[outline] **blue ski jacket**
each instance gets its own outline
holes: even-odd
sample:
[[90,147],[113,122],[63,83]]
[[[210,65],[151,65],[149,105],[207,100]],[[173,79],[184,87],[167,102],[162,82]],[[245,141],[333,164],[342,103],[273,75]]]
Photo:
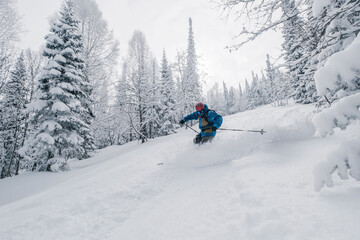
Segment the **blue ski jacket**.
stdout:
[[210,136],[215,137],[216,133],[216,129],[220,127],[222,124],[223,120],[222,116],[218,114],[214,111],[213,110],[209,110],[207,105],[205,103],[204,105],[205,109],[200,112],[197,111],[190,114],[183,118],[184,121],[195,120],[199,119],[199,127],[201,131],[201,137],[208,136]]

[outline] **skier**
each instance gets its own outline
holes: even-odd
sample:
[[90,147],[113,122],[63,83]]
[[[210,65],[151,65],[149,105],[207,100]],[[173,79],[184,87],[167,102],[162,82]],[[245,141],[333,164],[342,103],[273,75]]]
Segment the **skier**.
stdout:
[[193,140],[195,144],[201,144],[207,142],[211,142],[213,138],[214,138],[216,134],[216,130],[220,127],[223,121],[222,116],[218,114],[213,110],[208,109],[208,105],[201,103],[203,102],[200,102],[195,105],[196,111],[188,115],[182,119],[179,123],[181,125],[185,124],[186,121],[199,119],[199,127],[201,131]]

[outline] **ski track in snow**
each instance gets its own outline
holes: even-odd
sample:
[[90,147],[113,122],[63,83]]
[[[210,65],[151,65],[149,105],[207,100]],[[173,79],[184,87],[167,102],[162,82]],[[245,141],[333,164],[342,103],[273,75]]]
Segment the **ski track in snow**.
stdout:
[[347,135],[339,134],[326,138],[313,137],[315,130],[312,122],[313,106],[292,105],[276,108],[268,106],[226,117],[223,128],[262,129],[268,132],[263,135],[255,133],[219,132],[213,143],[197,147],[192,144],[194,133],[189,130],[179,130],[178,134],[159,138],[142,145],[135,143],[110,147],[101,151],[92,159],[71,163],[72,171],[64,173],[27,173],[0,181],[0,206],[0,239],[10,240],[35,239],[69,240],[92,239],[126,240],[151,239],[245,239],[249,240],[284,239],[328,239],[355,240],[360,234],[360,203],[360,184],[350,179],[346,181],[335,180],[335,187],[318,193],[314,191],[312,169],[317,162],[324,160],[326,156]]

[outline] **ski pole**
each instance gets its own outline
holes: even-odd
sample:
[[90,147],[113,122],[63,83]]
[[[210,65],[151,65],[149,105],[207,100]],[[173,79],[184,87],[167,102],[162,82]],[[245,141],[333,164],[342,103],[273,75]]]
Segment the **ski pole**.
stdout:
[[184,125],[192,130],[197,133],[200,133],[185,123],[184,124]]
[[257,132],[262,134],[266,133],[263,129],[259,130],[248,130],[236,129],[232,129],[220,128],[217,130],[224,130],[233,131],[237,131],[252,132]]

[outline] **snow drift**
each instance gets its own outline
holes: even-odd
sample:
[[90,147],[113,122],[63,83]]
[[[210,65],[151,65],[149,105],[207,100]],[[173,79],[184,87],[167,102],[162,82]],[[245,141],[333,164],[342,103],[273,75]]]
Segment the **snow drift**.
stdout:
[[132,143],[120,146],[107,147],[90,160],[69,162],[72,171],[59,173],[24,173],[17,177],[0,180],[0,238],[8,240],[36,239],[40,240],[129,239],[251,239],[255,240],[274,239],[331,239],[356,240],[360,234],[359,223],[360,206],[358,202],[360,195],[360,184],[352,178],[342,181],[334,175],[332,182],[333,188],[326,188],[319,192],[314,191],[313,167],[324,161],[340,143],[357,134],[349,132],[358,128],[359,123],[349,126],[346,131],[335,131],[333,135],[323,138],[314,136],[315,128],[313,123],[314,109],[312,105],[291,105],[277,108],[266,106],[254,110],[225,117],[223,127],[229,128],[264,129],[266,134],[230,132],[219,132],[213,143],[197,147],[192,144],[194,133],[189,130],[181,129],[177,134],[152,140],[144,144]]

